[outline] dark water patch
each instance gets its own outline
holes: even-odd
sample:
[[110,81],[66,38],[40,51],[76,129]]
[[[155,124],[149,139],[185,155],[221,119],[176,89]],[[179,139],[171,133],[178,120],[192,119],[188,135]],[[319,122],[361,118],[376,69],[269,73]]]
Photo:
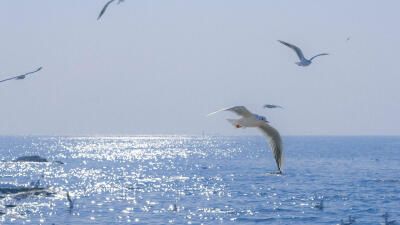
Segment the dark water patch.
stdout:
[[259,218],[239,217],[235,220],[238,222],[247,223],[261,223],[266,224],[271,223],[277,221],[277,219],[273,218]]

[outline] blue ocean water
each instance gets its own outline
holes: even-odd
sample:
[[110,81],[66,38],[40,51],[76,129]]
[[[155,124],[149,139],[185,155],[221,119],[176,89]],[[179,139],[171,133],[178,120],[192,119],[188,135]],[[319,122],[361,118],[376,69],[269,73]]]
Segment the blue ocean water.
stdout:
[[[121,137],[82,137],[0,136],[0,213],[0,224],[189,224],[340,224],[340,220],[347,221],[349,216],[356,219],[355,224],[381,224],[384,220],[381,215],[388,211],[391,219],[400,220],[400,137],[368,137],[290,136],[283,137],[286,158],[283,175],[270,174],[277,169],[266,140],[261,136],[228,137],[214,136],[207,137],[195,136],[143,136]],[[65,164],[51,162],[11,162],[16,158],[25,155],[38,155],[52,161],[61,161]],[[74,201],[71,211],[66,195],[68,191]],[[321,210],[312,206],[322,200],[325,207]],[[34,188],[30,191],[11,191],[22,187]],[[34,189],[36,180],[41,180],[36,186],[46,189]]]

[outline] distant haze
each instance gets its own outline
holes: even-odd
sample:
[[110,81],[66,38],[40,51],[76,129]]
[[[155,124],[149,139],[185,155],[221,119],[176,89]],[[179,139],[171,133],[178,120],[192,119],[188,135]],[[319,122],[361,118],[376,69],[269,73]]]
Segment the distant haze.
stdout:
[[[0,7],[0,80],[30,71],[43,66],[41,71],[23,80],[0,83],[0,134],[85,135],[187,134],[218,134],[235,135],[260,134],[256,129],[235,129],[225,119],[238,117],[228,111],[209,118],[205,115],[221,108],[243,104],[252,112],[263,115],[284,135],[400,135],[400,69],[399,65],[400,39],[399,20],[400,1],[373,1],[355,0],[320,1],[210,0],[195,1],[175,0],[128,0],[118,5],[113,3],[100,20],[95,19],[106,1],[94,0],[37,0],[5,0]],[[299,60],[293,51],[277,42],[278,38],[303,48],[306,58],[325,51],[331,55],[316,58],[309,67],[299,67],[293,63]],[[285,109],[262,109],[263,104],[279,104]]]

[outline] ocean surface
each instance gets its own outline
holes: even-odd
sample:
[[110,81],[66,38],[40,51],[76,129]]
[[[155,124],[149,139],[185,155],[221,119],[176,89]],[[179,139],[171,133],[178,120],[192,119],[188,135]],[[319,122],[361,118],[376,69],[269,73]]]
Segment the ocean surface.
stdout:
[[[0,136],[0,214],[0,224],[184,224],[340,224],[341,220],[347,222],[350,216],[355,219],[354,224],[382,224],[384,219],[381,215],[387,212],[392,220],[400,221],[400,137],[283,136],[285,155],[284,175],[274,174],[276,166],[266,140],[261,136],[224,137],[220,136],[143,136],[121,137],[56,137],[34,136]],[[46,158],[49,162],[13,162],[17,157],[35,155]],[[72,208],[66,196],[68,191],[73,202]],[[322,201],[323,209],[313,207]]]

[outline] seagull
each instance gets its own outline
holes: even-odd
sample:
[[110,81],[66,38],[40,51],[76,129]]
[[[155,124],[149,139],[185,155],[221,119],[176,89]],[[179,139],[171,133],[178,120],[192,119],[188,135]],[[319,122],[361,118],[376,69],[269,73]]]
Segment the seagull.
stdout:
[[69,202],[69,212],[71,213],[74,206],[74,202],[75,200],[76,199],[72,200],[69,194],[69,192],[66,193],[67,199]]
[[396,224],[396,220],[388,221],[389,216],[387,212],[381,216],[385,219],[384,225],[392,225]]
[[324,206],[323,203],[323,199],[318,203],[313,204],[313,208],[320,209],[318,210],[323,210]]
[[313,59],[319,56],[329,55],[327,54],[329,53],[322,53],[314,56],[309,59],[306,59],[303,54],[301,50],[301,49],[296,46],[280,40],[277,40],[281,43],[294,50],[299,58],[300,60],[300,62],[296,62],[297,65],[299,66],[303,66],[303,67],[307,66],[311,64]]
[[177,212],[178,210],[177,205],[175,204],[171,205],[170,205],[168,209],[171,211]]
[[260,116],[256,114],[254,114],[249,111],[243,106],[234,106],[234,107],[222,109],[207,115],[210,116],[219,112],[226,111],[232,111],[243,118],[237,119],[227,119],[231,124],[237,128],[258,127],[269,141],[270,147],[274,156],[279,172],[279,174],[282,174],[283,160],[284,158],[283,145],[280,134],[276,129],[269,125],[269,123],[264,116]]
[[350,216],[348,218],[348,222],[344,222],[342,218],[341,221],[340,225],[350,225],[354,223],[355,222],[356,222],[355,218],[354,218]]
[[0,80],[0,82],[2,82],[14,79],[17,80],[25,79],[27,75],[38,72],[39,71],[43,68],[41,67],[40,67],[34,71],[30,72],[24,74],[9,78],[2,80]]
[[349,214],[348,221],[352,223],[356,222],[356,219],[350,215]]
[[263,106],[265,107],[263,108],[271,108],[269,109],[276,108],[284,108],[278,105],[268,104],[267,104]]
[[[108,7],[111,3],[115,1],[116,0],[109,0],[104,6],[99,15],[97,19],[98,20],[100,19],[105,12]],[[118,0],[118,4],[124,1],[125,0]]]

